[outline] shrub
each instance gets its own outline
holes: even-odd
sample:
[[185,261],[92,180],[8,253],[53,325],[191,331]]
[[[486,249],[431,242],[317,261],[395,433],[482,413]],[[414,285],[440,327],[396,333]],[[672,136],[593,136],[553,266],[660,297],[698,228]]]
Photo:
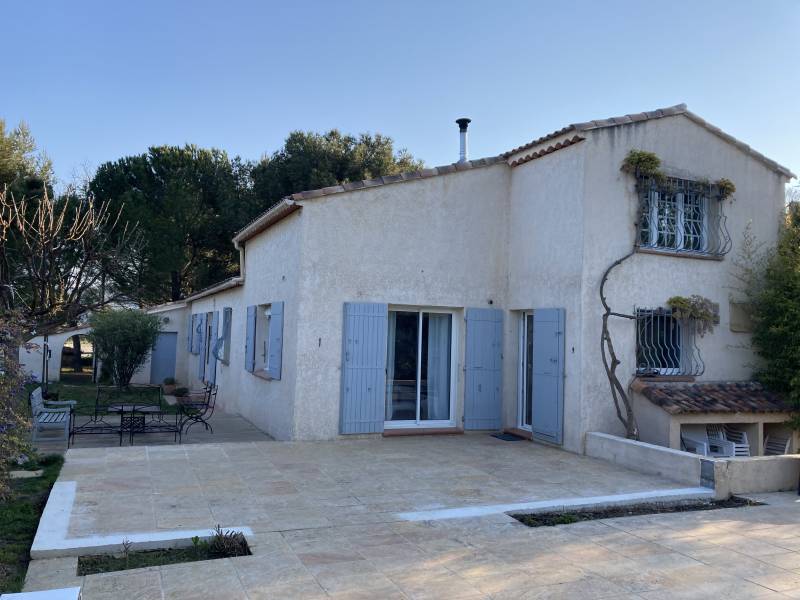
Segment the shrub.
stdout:
[[175,378],[171,377],[167,377],[163,380],[163,384],[166,385],[174,385],[177,383],[176,382]]
[[751,295],[753,311],[754,330],[752,339],[758,353],[764,360],[763,366],[757,374],[757,378],[769,388],[785,396],[794,405],[795,409],[800,409],[800,205],[791,202],[788,207],[786,222],[777,247],[768,257],[756,289]]
[[189,389],[185,387],[179,387],[174,391],[173,395],[177,397],[185,397],[189,395]]
[[139,310],[122,309],[101,311],[93,314],[89,321],[92,331],[89,336],[95,348],[96,356],[108,371],[112,381],[118,387],[127,386],[135,373],[142,365],[155,344],[160,330],[160,322],[156,316],[149,315]]
[[28,422],[25,416],[28,412],[28,401],[25,387],[26,379],[18,362],[19,350],[23,342],[23,326],[21,317],[14,313],[5,313],[0,318],[0,499],[6,498],[10,490],[8,476],[9,466],[28,450],[27,445]]

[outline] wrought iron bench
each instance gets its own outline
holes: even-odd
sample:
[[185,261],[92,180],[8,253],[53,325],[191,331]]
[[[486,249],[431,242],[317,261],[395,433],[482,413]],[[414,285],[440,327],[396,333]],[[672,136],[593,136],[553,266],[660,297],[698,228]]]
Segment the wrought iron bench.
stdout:
[[37,387],[30,395],[30,399],[33,425],[32,430],[32,441],[37,442],[39,431],[50,429],[63,431],[65,441],[69,442],[69,434],[72,414],[76,401],[52,401],[44,400],[41,386]]

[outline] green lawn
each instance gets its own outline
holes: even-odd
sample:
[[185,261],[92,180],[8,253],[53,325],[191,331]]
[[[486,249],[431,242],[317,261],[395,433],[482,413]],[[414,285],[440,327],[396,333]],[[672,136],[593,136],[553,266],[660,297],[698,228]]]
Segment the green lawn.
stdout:
[[57,478],[63,464],[63,457],[52,454],[26,464],[24,468],[29,469],[43,468],[44,473],[41,477],[11,480],[12,492],[8,501],[0,503],[0,592],[4,593],[21,591],[30,558],[30,549],[35,535],[39,520],[51,488]]
[[[76,414],[83,415],[94,415],[97,390],[96,384],[91,382],[77,384],[58,382],[56,383],[50,383],[48,387],[50,392],[58,392],[59,396],[58,400],[73,400],[77,402],[75,409]],[[142,397],[140,393],[132,392],[115,392],[116,398],[121,401],[128,401],[138,403],[142,403]],[[175,412],[176,408],[163,402],[163,408],[166,413],[171,414]],[[151,392],[149,398],[156,403],[155,397]]]

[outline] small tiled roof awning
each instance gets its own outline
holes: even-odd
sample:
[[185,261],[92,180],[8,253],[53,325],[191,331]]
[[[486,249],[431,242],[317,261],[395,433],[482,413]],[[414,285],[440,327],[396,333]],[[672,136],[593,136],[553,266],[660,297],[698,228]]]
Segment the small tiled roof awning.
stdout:
[[640,393],[654,404],[671,414],[702,413],[765,413],[788,412],[792,409],[777,395],[766,390],[761,384],[754,382],[719,382],[697,383],[648,382],[640,379],[633,384],[632,389]]

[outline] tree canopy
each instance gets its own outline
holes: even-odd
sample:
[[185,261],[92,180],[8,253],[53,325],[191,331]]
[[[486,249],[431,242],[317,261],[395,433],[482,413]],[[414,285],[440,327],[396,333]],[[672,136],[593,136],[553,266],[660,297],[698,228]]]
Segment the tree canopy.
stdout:
[[421,161],[416,160],[404,149],[395,152],[391,138],[378,134],[344,135],[336,129],[323,134],[298,131],[289,134],[282,148],[269,157],[264,157],[253,169],[254,188],[257,197],[266,199],[269,205],[292,193],[335,185],[343,183],[420,169],[423,165]]
[[199,148],[193,145],[152,147],[144,154],[126,157],[101,165],[89,185],[90,192],[98,201],[107,201],[122,210],[123,219],[137,224],[145,240],[138,294],[144,304],[177,299],[238,273],[238,256],[231,242],[233,235],[251,220],[290,193],[421,168],[422,164],[404,150],[394,151],[392,138],[378,134],[344,135],[335,129],[323,134],[296,131],[289,134],[282,148],[254,163],[237,157],[231,159],[223,150]]

